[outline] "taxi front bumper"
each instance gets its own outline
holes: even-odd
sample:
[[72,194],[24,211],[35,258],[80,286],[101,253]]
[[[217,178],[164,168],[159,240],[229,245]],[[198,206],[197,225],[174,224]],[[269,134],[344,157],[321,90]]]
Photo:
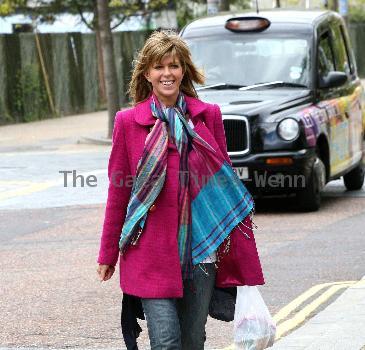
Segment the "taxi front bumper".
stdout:
[[233,168],[251,193],[256,196],[289,194],[297,192],[306,186],[316,157],[315,149],[302,149],[297,151],[268,152],[256,154],[251,154],[241,158],[233,157],[231,159]]

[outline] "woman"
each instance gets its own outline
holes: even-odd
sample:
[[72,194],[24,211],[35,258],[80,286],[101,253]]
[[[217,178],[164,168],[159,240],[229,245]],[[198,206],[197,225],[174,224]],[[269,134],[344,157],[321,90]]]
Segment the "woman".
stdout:
[[[153,33],[139,54],[132,76],[129,93],[136,105],[131,109],[117,113],[113,135],[113,143],[108,170],[110,182],[98,262],[98,272],[100,280],[105,281],[112,277],[120,253],[120,283],[123,293],[141,298],[152,349],[204,349],[205,325],[214,286],[230,287],[242,284],[258,285],[264,282],[249,219],[253,206],[252,198],[232,170],[227,152],[222,117],[218,106],[205,103],[198,99],[192,83],[203,84],[203,77],[194,66],[187,44],[173,32],[162,31]],[[239,228],[246,236],[245,241],[240,243],[245,254],[243,261],[233,262],[240,275],[232,275],[220,262],[232,260],[234,247],[228,244],[232,235]]]

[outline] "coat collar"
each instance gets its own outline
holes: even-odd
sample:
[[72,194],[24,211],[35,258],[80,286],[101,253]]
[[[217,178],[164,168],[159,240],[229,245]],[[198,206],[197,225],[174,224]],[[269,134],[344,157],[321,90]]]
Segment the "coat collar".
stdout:
[[[155,124],[156,118],[152,115],[150,106],[152,97],[152,95],[143,101],[138,103],[135,107],[136,110],[135,117],[136,122],[140,124],[145,126]],[[207,108],[207,104],[203,102],[196,98],[185,95],[185,101],[187,106],[187,110],[194,124],[195,117],[203,112]]]

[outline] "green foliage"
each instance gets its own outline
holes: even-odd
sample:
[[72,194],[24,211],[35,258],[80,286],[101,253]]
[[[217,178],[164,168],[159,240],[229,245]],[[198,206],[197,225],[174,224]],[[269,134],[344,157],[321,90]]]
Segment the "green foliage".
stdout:
[[0,125],[2,125],[13,122],[13,119],[7,107],[3,96],[0,96]]
[[349,7],[349,14],[348,16],[349,22],[354,23],[365,23],[365,6],[364,4],[362,5],[354,5]]
[[231,7],[235,9],[236,10],[241,10],[250,9],[251,7],[251,1],[249,0],[231,0],[230,3],[231,3]]
[[[57,14],[66,13],[79,15],[82,21],[93,31],[97,29],[97,4],[96,0],[38,0],[34,1],[26,0],[0,0],[0,16],[8,15],[14,12],[20,13],[31,16],[41,22],[52,22]],[[146,16],[152,12],[162,11],[170,1],[168,0],[149,0],[147,8],[142,1],[108,0],[110,12],[111,20],[117,23],[115,27],[119,25],[128,17],[138,15]],[[94,15],[90,20],[83,15],[86,13],[93,13]],[[37,6],[34,6],[35,2]],[[31,3],[33,6],[29,6]]]
[[195,18],[193,14],[193,11],[190,4],[186,1],[176,1],[176,8],[177,24],[180,29],[190,22]]
[[2,0],[0,4],[0,16],[5,16],[9,15],[14,12],[17,8],[26,6],[27,0]]
[[[179,30],[180,29],[193,20],[199,18],[203,17],[207,15],[207,11],[206,0],[176,0],[174,1],[176,8],[176,13]],[[230,11],[241,11],[250,8],[250,0],[229,0],[228,3],[229,3]]]
[[22,116],[23,121],[28,122],[46,118],[50,113],[48,105],[46,90],[41,78],[38,65],[34,64],[31,64],[24,67],[21,72],[18,72],[17,77],[17,84],[15,90],[15,94],[14,103],[17,114]]

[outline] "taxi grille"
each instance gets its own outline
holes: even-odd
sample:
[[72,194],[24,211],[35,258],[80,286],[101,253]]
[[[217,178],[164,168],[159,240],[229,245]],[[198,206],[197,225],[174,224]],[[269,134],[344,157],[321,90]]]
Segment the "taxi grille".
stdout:
[[223,121],[227,144],[227,149],[230,155],[243,155],[249,152],[249,126],[247,118],[242,116],[235,116],[223,115]]

